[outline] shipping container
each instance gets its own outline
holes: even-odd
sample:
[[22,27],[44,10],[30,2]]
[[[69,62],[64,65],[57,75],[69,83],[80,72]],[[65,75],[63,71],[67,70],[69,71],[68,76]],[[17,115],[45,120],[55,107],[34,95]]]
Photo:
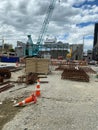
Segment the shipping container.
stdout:
[[0,59],[1,63],[2,62],[14,63],[19,62],[19,57],[11,57],[5,56],[1,56]]

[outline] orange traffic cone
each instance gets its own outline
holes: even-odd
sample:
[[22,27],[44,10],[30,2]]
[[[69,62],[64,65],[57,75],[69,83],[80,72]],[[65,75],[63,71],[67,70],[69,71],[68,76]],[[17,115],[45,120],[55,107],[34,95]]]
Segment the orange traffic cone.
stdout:
[[18,107],[16,106],[21,106],[25,105],[29,103],[36,103],[37,101],[37,99],[35,95],[33,93],[31,96],[20,102],[14,105],[14,106]]
[[36,88],[35,94],[38,98],[40,95],[40,80],[38,78]]

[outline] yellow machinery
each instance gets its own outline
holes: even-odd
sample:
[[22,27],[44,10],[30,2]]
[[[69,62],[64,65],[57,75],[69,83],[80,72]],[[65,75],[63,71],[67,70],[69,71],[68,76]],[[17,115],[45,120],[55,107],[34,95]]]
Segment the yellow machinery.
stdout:
[[72,57],[72,48],[70,48],[70,52],[66,55],[66,58],[69,59]]

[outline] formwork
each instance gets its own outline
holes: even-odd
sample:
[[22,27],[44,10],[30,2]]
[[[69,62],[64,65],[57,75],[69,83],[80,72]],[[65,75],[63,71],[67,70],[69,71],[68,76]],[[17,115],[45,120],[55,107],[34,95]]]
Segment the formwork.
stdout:
[[49,69],[50,61],[49,59],[39,58],[26,58],[26,65],[25,70],[27,74],[31,72],[33,73],[37,73],[48,74],[49,73]]

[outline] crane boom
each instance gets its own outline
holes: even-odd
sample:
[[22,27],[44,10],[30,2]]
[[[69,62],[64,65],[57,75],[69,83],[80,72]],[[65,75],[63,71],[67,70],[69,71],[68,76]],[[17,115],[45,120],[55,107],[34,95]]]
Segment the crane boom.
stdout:
[[39,51],[40,46],[41,47],[43,39],[43,37],[47,29],[51,16],[53,12],[53,10],[55,6],[56,0],[51,0],[50,4],[48,8],[46,17],[45,17],[42,27],[40,31],[39,38],[38,36],[37,43],[35,44],[33,44],[31,37],[31,35],[28,35],[28,39],[27,44],[28,47],[26,49],[26,55],[31,56],[38,56],[39,54],[38,55]]
[[56,0],[52,0],[48,8],[47,13],[47,14],[43,23],[39,36],[37,42],[38,45],[41,45],[43,40],[43,37],[47,29],[51,16],[53,12],[55,6]]

